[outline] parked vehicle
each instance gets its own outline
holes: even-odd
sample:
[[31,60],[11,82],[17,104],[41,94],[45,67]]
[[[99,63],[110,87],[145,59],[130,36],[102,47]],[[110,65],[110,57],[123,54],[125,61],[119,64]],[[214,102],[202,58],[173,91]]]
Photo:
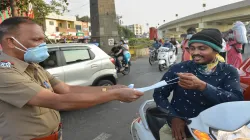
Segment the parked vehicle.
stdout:
[[[249,110],[250,102],[244,101],[239,101],[237,102],[229,102],[220,104],[212,107],[200,113],[197,117],[188,119],[182,118],[186,123],[190,132],[194,138],[194,139],[199,140],[234,140],[243,139],[245,140],[250,139],[250,114]],[[142,104],[139,110],[139,117],[132,122],[131,128],[132,140],[160,140],[159,131],[162,126],[166,124],[166,117],[170,115],[166,110],[155,107],[155,103],[154,100],[148,100]],[[177,117],[176,115],[172,117]]]
[[250,58],[249,58],[245,60],[242,64],[238,71],[239,71],[240,77],[240,83],[243,90],[244,95],[244,99],[250,101]]
[[154,48],[149,48],[149,64],[152,65],[157,61],[158,61],[157,54],[158,54],[156,49]]
[[113,58],[112,58],[99,48],[92,44],[83,44],[79,43],[73,44],[48,44],[48,49],[50,57],[40,64],[44,68],[54,76],[59,79],[70,85],[93,86],[104,86],[113,85],[117,84],[117,75],[115,67]]
[[171,48],[165,47],[160,47],[158,50],[158,57],[159,63],[158,61],[159,66],[159,70],[162,71],[165,69],[166,69],[173,65],[177,61],[176,50],[176,49],[173,45],[173,48],[169,49]]

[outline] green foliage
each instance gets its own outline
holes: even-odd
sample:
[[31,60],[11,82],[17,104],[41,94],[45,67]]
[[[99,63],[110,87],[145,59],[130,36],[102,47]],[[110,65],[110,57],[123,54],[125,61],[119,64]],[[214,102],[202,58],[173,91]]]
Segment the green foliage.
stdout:
[[77,21],[88,22],[90,22],[90,17],[88,16],[79,17],[79,15],[76,15],[76,17]]
[[148,38],[130,38],[129,41],[129,46],[131,46],[133,48],[142,48],[151,47],[153,43],[153,41],[152,41]]
[[135,36],[135,34],[133,32],[126,28],[122,26],[118,25],[118,32],[120,37],[127,38],[128,39],[136,37]]
[[[17,9],[18,14],[21,15],[22,12],[28,13],[28,8],[29,3],[32,3],[34,12],[35,18],[34,20],[39,23],[42,24],[46,16],[50,13],[55,13],[59,15],[63,15],[61,14],[68,10],[67,9],[68,4],[67,0],[51,0],[50,3],[47,3],[43,0],[2,0],[4,1],[0,3],[0,11],[2,11],[7,10],[11,8],[11,10]],[[15,2],[16,6],[17,7],[11,7],[11,3],[12,3]],[[17,15],[12,15],[15,16],[19,16]]]

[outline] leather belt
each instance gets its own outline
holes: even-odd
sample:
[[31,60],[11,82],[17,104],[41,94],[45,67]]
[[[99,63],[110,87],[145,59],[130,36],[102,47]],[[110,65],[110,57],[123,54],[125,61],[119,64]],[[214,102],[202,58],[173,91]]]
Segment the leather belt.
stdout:
[[62,123],[60,123],[59,126],[58,131],[53,133],[53,134],[50,135],[45,137],[39,138],[35,138],[31,140],[62,140]]

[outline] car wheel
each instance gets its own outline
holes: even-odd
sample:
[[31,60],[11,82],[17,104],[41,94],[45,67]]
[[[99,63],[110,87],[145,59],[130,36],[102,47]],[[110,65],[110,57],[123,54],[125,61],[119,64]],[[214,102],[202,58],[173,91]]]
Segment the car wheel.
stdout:
[[97,86],[111,86],[115,84],[111,81],[109,80],[100,80],[97,84]]

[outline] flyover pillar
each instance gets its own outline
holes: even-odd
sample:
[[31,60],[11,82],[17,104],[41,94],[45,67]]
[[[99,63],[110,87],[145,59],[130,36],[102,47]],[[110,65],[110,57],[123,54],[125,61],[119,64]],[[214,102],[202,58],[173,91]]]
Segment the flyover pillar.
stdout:
[[118,32],[118,23],[116,19],[117,19],[115,8],[115,4],[114,0],[89,0],[90,2],[90,8],[91,22],[92,38],[95,38],[100,44],[101,49],[105,51],[106,52],[110,52],[112,46],[114,41],[118,41],[120,38]]

